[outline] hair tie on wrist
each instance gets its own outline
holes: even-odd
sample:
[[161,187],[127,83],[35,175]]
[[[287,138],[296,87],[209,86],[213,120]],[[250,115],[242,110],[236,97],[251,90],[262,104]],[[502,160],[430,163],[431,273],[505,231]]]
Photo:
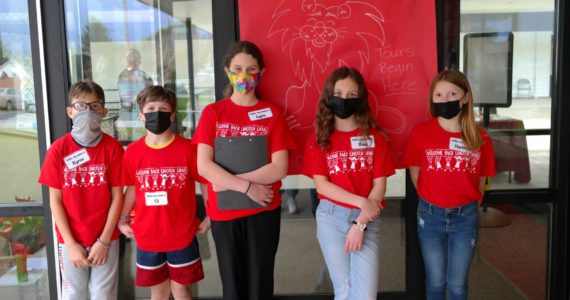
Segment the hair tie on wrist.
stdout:
[[252,182],[249,182],[249,184],[244,194],[247,194],[250,189],[250,188],[252,184]]
[[109,247],[110,249],[110,244],[108,244],[104,242],[98,238],[97,237],[97,242],[101,243],[104,247],[108,249]]

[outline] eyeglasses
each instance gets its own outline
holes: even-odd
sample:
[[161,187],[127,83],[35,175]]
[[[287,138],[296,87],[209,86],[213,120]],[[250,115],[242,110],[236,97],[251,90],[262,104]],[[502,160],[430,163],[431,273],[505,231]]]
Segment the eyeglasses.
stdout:
[[97,102],[85,103],[87,102],[77,102],[70,105],[69,106],[69,107],[73,107],[75,110],[80,111],[86,110],[88,106],[92,111],[98,111],[102,109],[103,109],[104,105],[103,103]]

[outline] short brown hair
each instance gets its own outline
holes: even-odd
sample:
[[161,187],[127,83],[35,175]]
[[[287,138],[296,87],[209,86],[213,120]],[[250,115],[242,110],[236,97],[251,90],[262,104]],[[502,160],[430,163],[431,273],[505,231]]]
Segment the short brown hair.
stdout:
[[68,104],[72,105],[71,104],[73,99],[80,97],[83,94],[93,94],[103,103],[105,103],[105,97],[104,92],[100,85],[93,81],[89,80],[80,81],[73,83],[70,87],[68,95]]
[[168,103],[171,107],[172,112],[176,112],[175,111],[177,104],[177,100],[175,94],[171,90],[161,86],[155,85],[157,86],[149,86],[143,89],[137,96],[136,100],[140,111],[142,112],[144,105],[149,102],[154,102],[159,101]]

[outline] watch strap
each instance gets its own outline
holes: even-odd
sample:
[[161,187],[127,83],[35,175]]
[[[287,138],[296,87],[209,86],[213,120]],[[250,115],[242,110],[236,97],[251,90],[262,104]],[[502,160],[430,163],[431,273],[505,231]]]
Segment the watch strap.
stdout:
[[367,230],[367,224],[361,223],[356,221],[352,221],[352,224],[356,226],[355,227],[360,231],[364,231]]

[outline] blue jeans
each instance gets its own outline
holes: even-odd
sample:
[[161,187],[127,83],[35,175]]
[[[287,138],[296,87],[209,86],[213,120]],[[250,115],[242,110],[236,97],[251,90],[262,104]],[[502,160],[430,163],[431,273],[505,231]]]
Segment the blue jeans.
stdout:
[[377,295],[379,267],[379,220],[368,223],[365,233],[361,251],[346,253],[344,247],[348,232],[352,225],[360,213],[360,209],[351,209],[340,206],[326,200],[320,200],[316,213],[317,231],[317,236],[334,288],[335,300],[354,299],[376,299]]
[[470,203],[463,206],[451,208],[442,208],[431,204],[420,198],[417,213],[417,228],[421,250],[426,270],[426,288],[428,300],[437,299],[445,300],[446,288],[449,300],[462,299],[467,299],[468,272],[476,244],[478,232],[478,219],[479,207],[476,201]]

